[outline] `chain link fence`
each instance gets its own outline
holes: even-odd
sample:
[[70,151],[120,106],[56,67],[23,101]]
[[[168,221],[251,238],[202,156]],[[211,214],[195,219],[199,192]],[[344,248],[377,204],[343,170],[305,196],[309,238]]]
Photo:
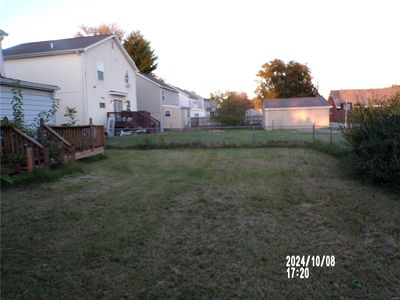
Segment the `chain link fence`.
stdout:
[[340,146],[344,146],[344,140],[341,127],[337,126],[317,127],[319,126],[305,127],[281,127],[278,129],[272,128],[264,128],[258,125],[252,126],[217,126],[162,130],[161,128],[157,128],[157,133],[146,134],[146,129],[129,130],[119,132],[119,136],[108,138],[108,145],[134,146],[137,145],[151,144],[155,145],[160,144],[174,144],[178,145],[201,144],[207,146],[229,145],[242,146],[254,146],[266,144],[273,142],[298,142],[309,143],[319,141],[326,144],[335,144]]

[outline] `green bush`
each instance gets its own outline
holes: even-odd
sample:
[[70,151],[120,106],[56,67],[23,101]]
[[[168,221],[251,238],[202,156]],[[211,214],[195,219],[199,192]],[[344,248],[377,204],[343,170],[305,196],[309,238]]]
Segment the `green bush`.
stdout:
[[400,186],[400,94],[397,94],[385,102],[376,103],[372,103],[367,107],[357,107],[352,111],[349,129],[345,130],[344,134],[350,154],[350,166],[365,179],[374,182]]

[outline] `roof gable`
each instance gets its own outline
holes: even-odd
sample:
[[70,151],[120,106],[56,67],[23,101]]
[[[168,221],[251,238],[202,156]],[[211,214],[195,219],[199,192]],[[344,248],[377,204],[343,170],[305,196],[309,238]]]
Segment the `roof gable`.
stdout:
[[263,109],[271,109],[302,108],[325,107],[329,108],[330,106],[324,97],[320,96],[315,97],[309,97],[287,98],[265,99],[263,102]]
[[137,73],[138,75],[147,80],[152,82],[161,88],[166,89],[173,92],[178,93],[178,90],[172,86],[158,79],[153,76],[141,73]]
[[84,51],[88,48],[109,39],[113,38],[113,35],[94,35],[96,36],[81,37],[65,39],[44,41],[20,44],[10,48],[3,50],[3,55],[6,60],[10,59],[26,57],[30,57],[61,54],[73,52],[78,51]]
[[113,39],[115,43],[136,73],[138,70],[134,62],[116,36],[111,34],[106,35],[97,35],[85,37],[81,37],[57,40],[53,40],[29,43],[21,44],[7,49],[2,52],[5,60],[24,58],[47,56],[73,53],[80,52],[85,52],[109,40]]

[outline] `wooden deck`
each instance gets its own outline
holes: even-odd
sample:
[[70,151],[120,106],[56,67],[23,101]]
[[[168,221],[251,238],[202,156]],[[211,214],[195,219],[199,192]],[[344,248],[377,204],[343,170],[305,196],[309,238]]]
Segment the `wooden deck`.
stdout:
[[76,160],[104,153],[105,143],[104,126],[95,125],[75,126],[48,126],[41,120],[37,135],[37,139],[32,138],[20,130],[13,126],[8,124],[6,119],[5,125],[1,127],[1,151],[0,155],[1,161],[1,169],[3,173],[14,173],[25,170],[31,173],[34,169],[43,168],[48,168],[53,164],[67,164]]

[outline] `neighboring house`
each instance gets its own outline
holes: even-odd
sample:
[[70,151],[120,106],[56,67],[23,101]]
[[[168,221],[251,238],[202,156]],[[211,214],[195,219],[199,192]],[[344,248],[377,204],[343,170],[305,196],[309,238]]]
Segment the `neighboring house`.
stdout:
[[107,112],[114,111],[130,110],[137,111],[136,88],[136,66],[119,41],[114,35],[99,35],[95,36],[82,37],[58,40],[53,40],[21,44],[4,50],[5,67],[6,75],[28,81],[38,81],[59,86],[60,90],[56,93],[56,97],[60,99],[60,107],[56,116],[57,124],[63,124],[66,120],[64,116],[66,107],[74,107],[77,111],[78,124],[89,124],[89,118],[93,119],[94,124],[107,125]]
[[179,102],[179,106],[181,107],[182,113],[182,120],[184,128],[187,128],[191,126],[190,109],[190,99],[188,94],[183,90],[179,88],[175,87],[175,88],[178,92]]
[[215,115],[217,108],[217,104],[215,100],[209,99],[204,99],[205,113],[207,117],[213,117]]
[[248,125],[261,125],[262,123],[262,113],[258,110],[254,108],[252,108],[245,111],[245,124]]
[[[51,85],[19,80],[5,77],[2,46],[1,42],[8,34],[0,29],[0,117],[1,121],[5,117],[12,121],[14,118],[12,104],[14,97],[19,97],[18,92],[21,93],[22,98],[25,126],[31,126],[38,123],[39,119],[39,114],[48,112],[53,108],[55,91],[59,90],[59,87]],[[54,120],[46,120],[50,123],[54,123],[56,121]]]
[[206,116],[206,112],[204,103],[204,99],[200,96],[193,92],[192,92],[185,90],[183,91],[189,95],[190,109],[190,116],[191,118],[198,117],[204,117]]
[[284,128],[290,129],[291,128],[302,128],[316,126],[329,126],[329,110],[331,106],[328,103],[321,95],[317,97],[289,98],[267,99],[263,101],[263,125],[265,129]]
[[137,73],[137,88],[138,110],[143,110],[149,112],[152,117],[160,121],[162,130],[163,128],[171,129],[184,129],[187,115],[187,110],[181,108],[180,104],[179,91],[174,87],[150,75],[146,75],[141,73]]
[[371,104],[370,102],[379,101],[385,101],[396,94],[400,92],[400,86],[395,86],[393,87],[377,89],[364,89],[342,90],[331,90],[328,100],[329,103],[332,107],[330,111],[330,122],[345,123],[346,119],[346,113],[351,110],[354,106],[359,105],[367,106]]
[[[22,98],[25,126],[29,127],[34,126],[39,124],[39,114],[48,112],[52,109],[54,101],[54,96],[59,87],[50,85],[13,79],[0,76],[0,115],[1,121],[5,116],[10,120],[14,120],[12,102],[15,95],[12,89],[16,90],[20,89]],[[55,120],[48,120],[47,123],[54,124]]]

